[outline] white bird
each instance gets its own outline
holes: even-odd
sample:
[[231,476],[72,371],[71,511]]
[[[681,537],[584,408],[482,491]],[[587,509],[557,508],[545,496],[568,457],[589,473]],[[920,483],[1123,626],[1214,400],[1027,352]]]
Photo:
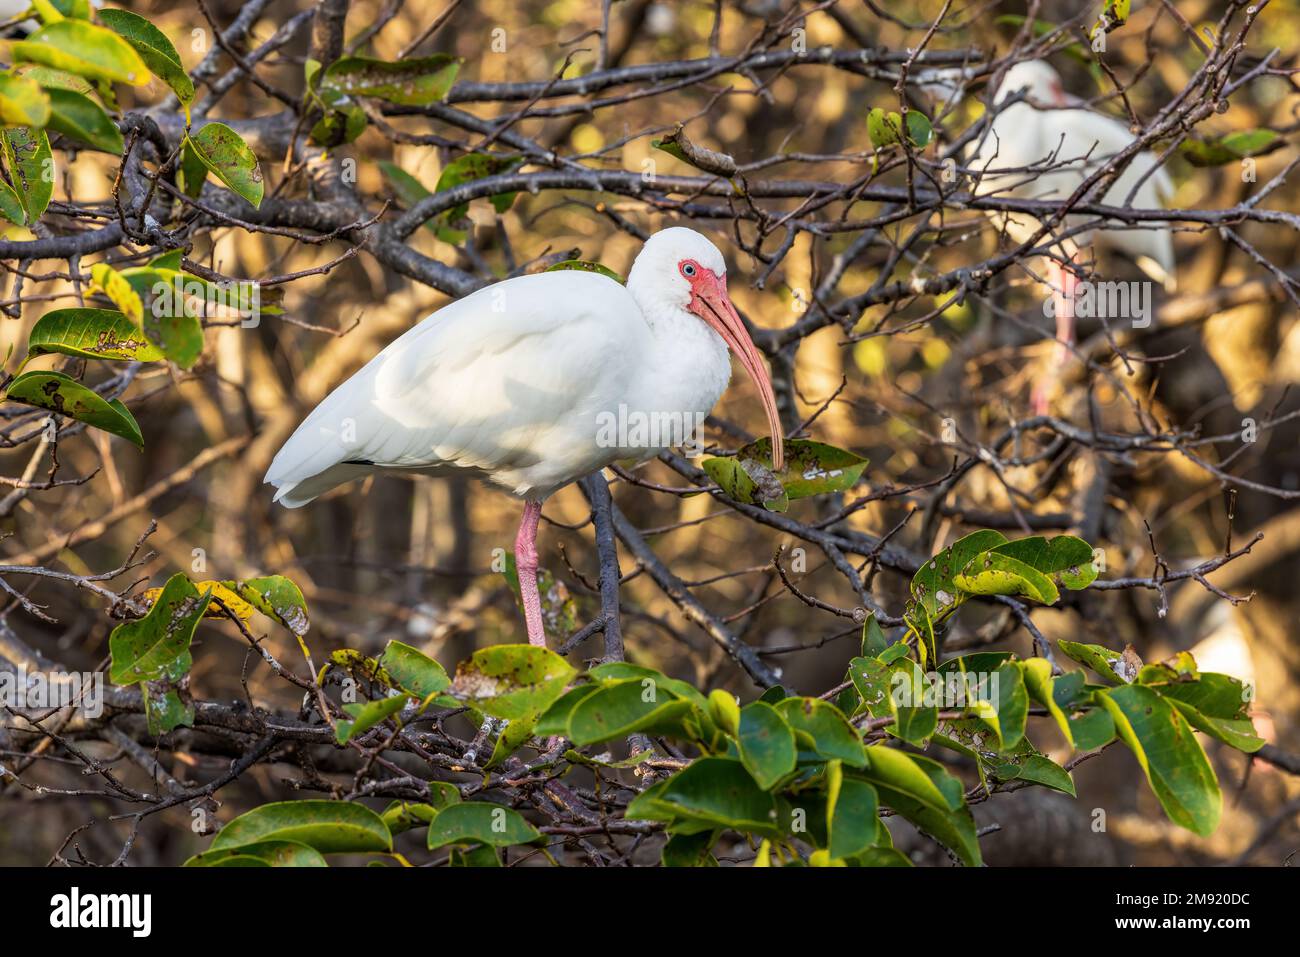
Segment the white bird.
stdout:
[[474,475],[524,500],[524,513],[515,544],[516,563],[530,644],[545,646],[536,575],[535,539],[543,501],[557,489],[619,460],[643,459],[696,438],[676,433],[704,420],[730,379],[729,348],[756,383],[772,432],[774,469],[783,468],[783,442],[770,377],[728,294],[725,260],[715,245],[697,232],[677,226],[653,234],[638,255],[624,285],[599,273],[569,270],[527,275],[490,285],[435,312],[393,342],[316,406],[276,455],[264,480],[278,488],[274,500],[294,509],[339,485],[385,469],[440,475],[458,472]]
[[[1026,61],[1008,70],[994,97],[995,117],[975,149],[970,166],[979,176],[975,195],[1040,200],[1066,200],[1103,165],[1134,142],[1134,137],[1122,122],[1079,106],[1081,101],[1065,94],[1060,75],[1045,61]],[[1068,358],[1073,337],[1074,296],[1079,276],[1061,262],[1072,263],[1079,259],[1080,248],[1102,243],[1133,258],[1146,273],[1173,291],[1175,263],[1171,232],[1167,226],[1130,228],[1116,223],[1060,240],[1053,249],[1060,258],[1049,258],[1049,281],[1052,286],[1058,344],[1051,377],[1035,386],[1034,403],[1037,413],[1045,413],[1050,387]],[[1141,152],[1133,158],[1100,198],[1104,204],[1142,209],[1159,209],[1174,193],[1170,178],[1151,152]],[[1013,212],[996,212],[991,217],[1017,244],[1029,240],[1043,224],[1036,218]],[[1062,220],[1067,231],[1091,218],[1074,214]],[[1027,99],[1002,107],[1004,101],[1023,90]]]

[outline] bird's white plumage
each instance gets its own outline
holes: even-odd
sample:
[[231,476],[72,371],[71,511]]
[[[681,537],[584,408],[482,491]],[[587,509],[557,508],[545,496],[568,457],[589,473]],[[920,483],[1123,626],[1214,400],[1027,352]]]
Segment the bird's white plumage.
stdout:
[[717,402],[731,374],[726,348],[720,336],[684,308],[691,290],[674,265],[687,256],[724,275],[722,254],[701,235],[681,228],[655,233],[638,257],[625,287],[605,276],[581,271],[560,271],[520,277],[488,286],[434,313],[393,342],[314,409],[274,458],[265,479],[278,488],[276,500],[289,507],[300,506],[338,485],[381,469],[406,469],[435,474],[464,469],[516,495],[539,500],[569,482],[619,459],[640,457],[655,450],[610,443],[600,427],[622,408],[625,413],[683,413],[702,417]]
[[[1072,100],[1063,93],[1059,74],[1044,61],[1028,61],[1009,69],[994,98],[999,110],[987,134],[979,140],[969,166],[982,174],[975,191],[980,196],[996,195],[1039,200],[1065,200],[1102,165],[1129,146],[1134,138],[1126,126],[1112,118],[1081,107],[1062,106]],[[1166,227],[1129,228],[1118,225],[1101,230],[1099,235],[1080,233],[1064,244],[1066,255],[1099,239],[1138,261],[1148,273],[1172,288],[1174,257],[1171,234]],[[1141,209],[1158,209],[1173,195],[1172,183],[1151,152],[1138,153],[1106,191],[1101,201],[1112,206],[1129,205]],[[1039,220],[1020,213],[997,214],[993,219],[1014,241],[1024,242],[1040,228]],[[1021,89],[1029,99],[1000,108],[1006,99]],[[1089,217],[1073,216],[1065,218],[1066,228],[1073,228]]]

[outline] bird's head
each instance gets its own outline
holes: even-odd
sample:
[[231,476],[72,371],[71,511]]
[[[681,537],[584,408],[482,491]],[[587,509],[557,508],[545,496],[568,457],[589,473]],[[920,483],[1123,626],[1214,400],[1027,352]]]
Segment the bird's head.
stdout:
[[998,89],[996,101],[1000,102],[1015,93],[1023,91],[1033,105],[1046,108],[1067,106],[1067,99],[1061,77],[1051,65],[1041,60],[1032,60],[1016,64],[1006,74]]
[[778,472],[784,468],[783,436],[770,377],[761,357],[728,294],[726,264],[722,254],[712,242],[696,231],[681,226],[658,231],[645,244],[629,272],[628,285],[643,303],[648,296],[661,303],[687,311],[702,320],[716,332],[745,369],[755,383],[768,418],[772,437],[773,465]]

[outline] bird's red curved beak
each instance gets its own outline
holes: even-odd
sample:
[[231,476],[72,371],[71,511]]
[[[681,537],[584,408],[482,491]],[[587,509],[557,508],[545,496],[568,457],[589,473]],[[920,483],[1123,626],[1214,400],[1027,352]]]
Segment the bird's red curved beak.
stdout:
[[772,440],[772,461],[774,472],[784,470],[783,435],[770,375],[728,294],[725,276],[719,277],[707,270],[702,270],[703,276],[693,287],[691,310],[715,330],[744,367],[757,387],[768,419]]

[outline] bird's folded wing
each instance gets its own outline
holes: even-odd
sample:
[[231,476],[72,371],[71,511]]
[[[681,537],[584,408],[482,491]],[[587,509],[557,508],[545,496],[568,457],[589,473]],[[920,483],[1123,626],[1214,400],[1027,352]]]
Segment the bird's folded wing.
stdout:
[[619,383],[626,380],[647,328],[633,299],[621,285],[595,273],[563,272],[528,276],[485,288],[433,314],[399,338],[322,401],[276,455],[265,480],[279,486],[302,481],[340,463],[354,462],[383,467],[421,468],[445,464],[490,470],[519,465],[542,453],[538,445],[558,428],[586,421],[618,394]]

